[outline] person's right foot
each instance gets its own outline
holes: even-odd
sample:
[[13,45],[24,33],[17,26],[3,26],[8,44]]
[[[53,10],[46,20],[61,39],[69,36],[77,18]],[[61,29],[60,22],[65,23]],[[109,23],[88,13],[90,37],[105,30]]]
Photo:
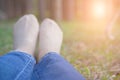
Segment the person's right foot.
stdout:
[[41,59],[41,57],[42,57],[46,54],[50,52],[53,52],[60,53],[61,46],[63,37],[63,33],[60,28],[53,20],[49,19],[45,19],[41,24],[40,28],[39,39],[39,43],[40,41],[39,46],[40,46],[39,49],[40,47],[39,52],[39,59]]
[[24,16],[18,20],[14,27],[14,46],[13,44],[14,50],[25,52],[30,54],[33,55],[35,47],[38,34],[39,30],[39,25],[37,20],[35,16],[33,15],[26,15]]

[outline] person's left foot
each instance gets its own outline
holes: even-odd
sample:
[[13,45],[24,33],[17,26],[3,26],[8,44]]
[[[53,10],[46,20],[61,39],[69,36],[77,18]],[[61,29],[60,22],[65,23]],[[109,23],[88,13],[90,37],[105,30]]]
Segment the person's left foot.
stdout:
[[40,28],[39,37],[39,56],[38,56],[40,60],[44,55],[45,55],[50,52],[55,52],[59,54],[61,49],[62,42],[63,38],[63,32],[62,31],[56,22],[50,19],[45,19],[41,24]]
[[28,53],[32,55],[33,55],[35,47],[38,34],[39,30],[39,25],[37,20],[35,16],[33,15],[26,15],[24,16],[18,20],[14,27],[14,46],[13,44],[14,50],[15,50]]

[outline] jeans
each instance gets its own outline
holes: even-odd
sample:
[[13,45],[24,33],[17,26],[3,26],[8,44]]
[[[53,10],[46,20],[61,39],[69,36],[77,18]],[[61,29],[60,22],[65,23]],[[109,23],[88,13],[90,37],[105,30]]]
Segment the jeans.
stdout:
[[70,64],[62,57],[60,55],[53,52],[51,52],[47,54],[42,58],[38,64],[36,64],[36,62],[34,58],[28,54],[23,52],[15,51],[11,51],[13,52],[10,52],[0,57],[0,80],[85,80],[83,76],[73,68],[74,67]]

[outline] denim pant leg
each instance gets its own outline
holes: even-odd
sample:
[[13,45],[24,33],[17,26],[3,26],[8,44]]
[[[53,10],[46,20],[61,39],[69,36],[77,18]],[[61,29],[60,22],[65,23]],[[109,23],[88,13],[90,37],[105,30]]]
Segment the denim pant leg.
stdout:
[[71,64],[69,63],[62,57],[58,54],[53,52],[52,52],[50,53],[49,53],[43,57],[41,61],[35,66],[33,73],[32,78],[31,80],[85,80],[85,79],[79,72],[75,70]]
[[35,63],[35,59],[31,56],[23,52],[13,51],[11,52],[10,52],[0,57],[0,80],[30,80],[32,72],[33,72],[33,70]]

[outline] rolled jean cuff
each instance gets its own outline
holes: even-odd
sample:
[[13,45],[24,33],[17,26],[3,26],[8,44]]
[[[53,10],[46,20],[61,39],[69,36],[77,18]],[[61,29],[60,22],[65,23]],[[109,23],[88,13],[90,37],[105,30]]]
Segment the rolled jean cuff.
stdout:
[[22,58],[24,58],[24,57],[29,59],[34,63],[36,63],[36,61],[34,57],[28,53],[20,51],[13,51],[15,50],[11,51],[4,55],[12,55],[10,54],[15,55],[17,55]]
[[[53,63],[64,60],[64,58],[62,56],[55,52],[50,52],[48,53],[44,56],[42,57],[38,64],[39,66],[44,65],[52,64]],[[61,58],[62,58],[62,59],[61,60]],[[51,64],[51,62],[52,62],[52,63]]]

